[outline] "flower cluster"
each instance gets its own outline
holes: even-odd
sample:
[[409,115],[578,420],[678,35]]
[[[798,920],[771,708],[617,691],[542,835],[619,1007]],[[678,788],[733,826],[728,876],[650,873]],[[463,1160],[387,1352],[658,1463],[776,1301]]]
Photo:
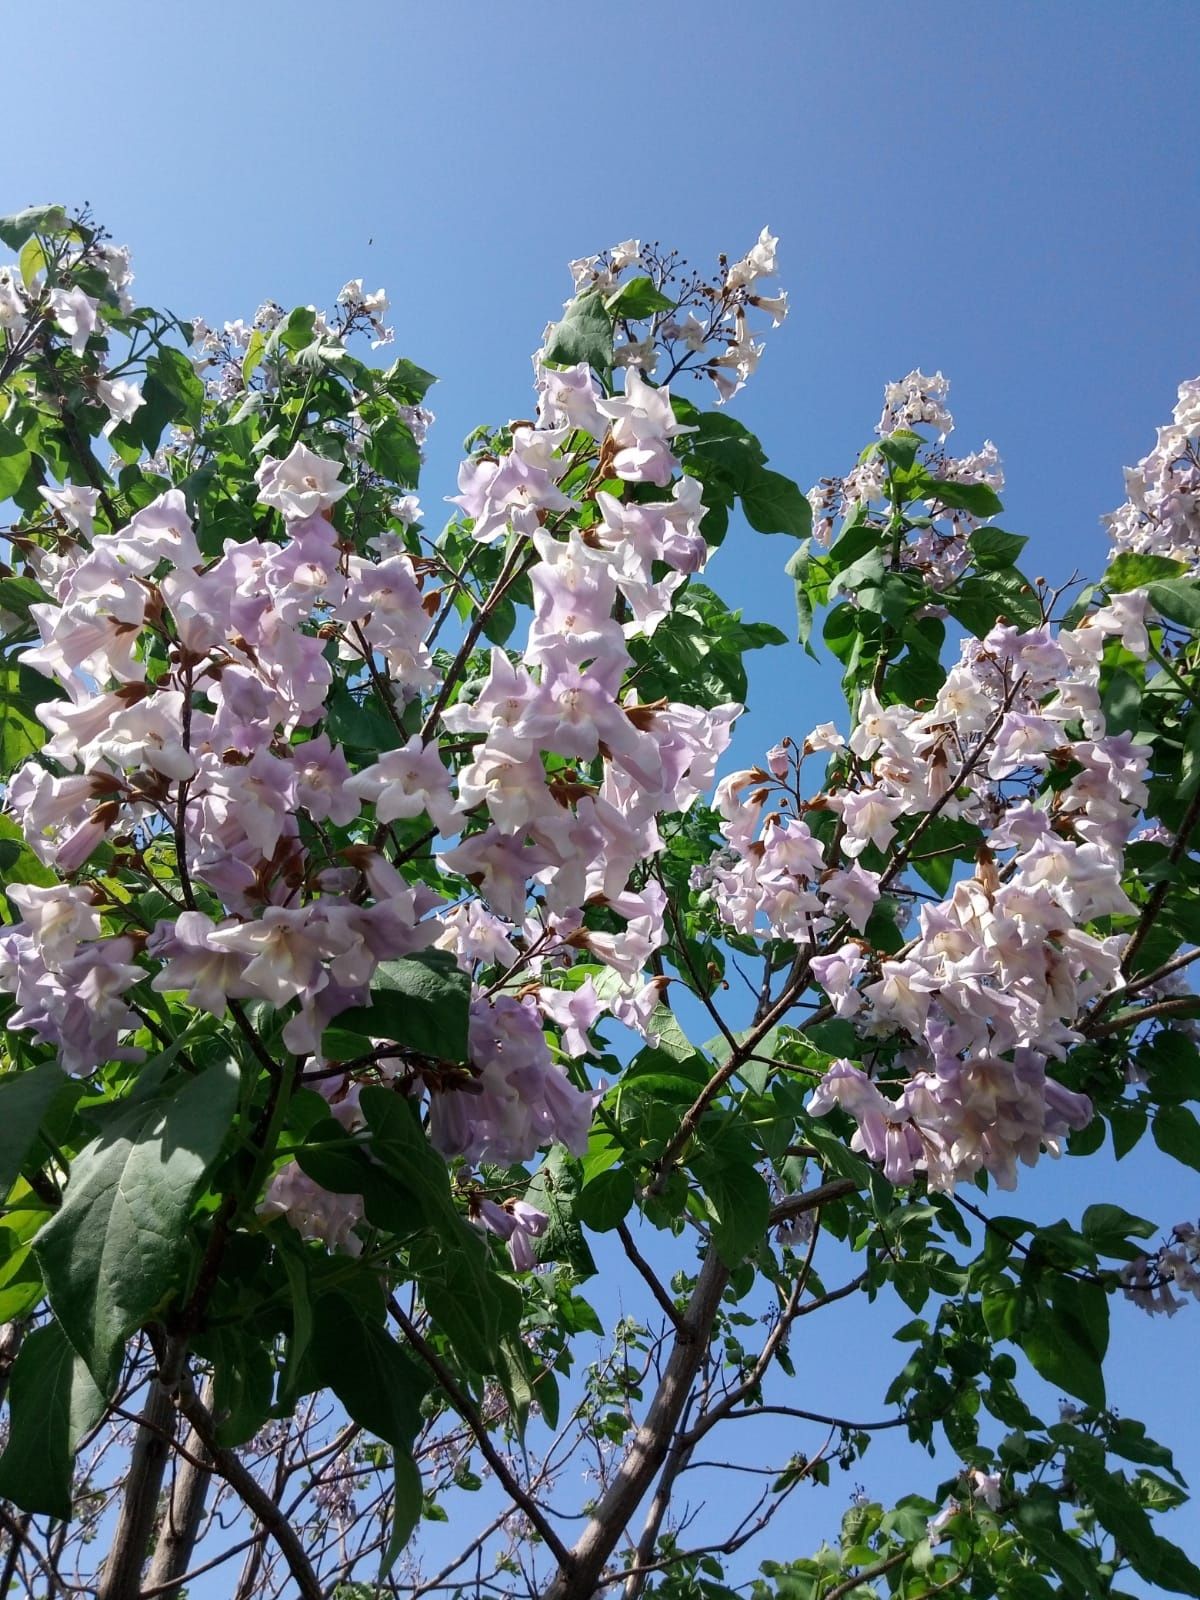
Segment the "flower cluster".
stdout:
[[1156,447],[1135,466],[1125,471],[1126,502],[1103,519],[1113,542],[1112,554],[1147,553],[1183,563],[1194,576],[1200,568],[1200,377],[1181,383],[1171,423],[1158,429]]
[[[750,328],[751,310],[769,317],[776,328],[787,318],[788,294],[763,295],[760,281],[775,276],[778,239],[765,227],[749,253],[731,264],[722,255],[716,275],[707,279],[687,268],[674,252],[662,254],[656,245],[629,238],[601,254],[581,258],[569,263],[577,291],[599,293],[621,315],[625,337],[615,350],[615,364],[653,375],[662,360],[668,367],[666,382],[684,370],[712,380],[721,406],[738,394],[755,370],[766,348],[759,334]],[[641,273],[653,290],[651,324],[640,333],[630,325],[646,317],[637,299],[630,305],[622,298],[623,276],[630,268]]]
[[[975,488],[997,494],[1005,484],[999,450],[991,440],[961,458],[947,454],[943,442],[955,425],[946,403],[951,385],[940,372],[931,377],[915,370],[900,381],[886,385],[884,411],[876,430],[886,444],[870,447],[848,475],[823,479],[809,491],[818,543],[828,545],[838,516],[851,521],[866,517],[873,506],[889,505],[895,462],[909,454],[921,470],[920,493],[924,513],[912,523],[913,536],[903,541],[897,549],[899,569],[918,573],[931,590],[943,591],[967,570],[971,557],[968,539],[992,505],[981,513],[974,498],[961,492]],[[912,430],[928,426],[937,430],[938,442],[931,446]]]
[[[1091,1116],[1089,1104],[1046,1076],[1045,1064],[1081,1038],[1076,1022],[1090,1004],[1119,985],[1122,938],[1089,932],[1091,923],[1133,909],[1121,885],[1124,845],[1146,796],[1146,747],[1105,731],[1098,696],[1100,660],[1107,631],[1121,626],[1101,611],[1072,629],[1026,631],[999,625],[984,641],[968,641],[932,707],[923,713],[863,696],[850,745],[860,772],[854,784],[828,797],[840,816],[846,855],[889,846],[900,820],[932,812],[977,825],[983,834],[978,868],[942,902],[921,907],[915,936],[898,957],[878,959],[860,944],[848,944],[813,962],[812,971],[841,1015],[855,1014],[859,1029],[880,1036],[899,1031],[913,1043],[899,1058],[911,1075],[898,1102],[890,1102],[859,1069],[843,1065],[832,1073],[815,1098],[814,1111],[839,1103],[859,1119],[858,1142],[899,1182],[923,1168],[934,1186],[947,1187],[985,1167],[1003,1187],[1015,1184],[1015,1160],[1030,1162]],[[1050,771],[1067,780],[1043,789]]]
[[[1082,1038],[1077,1023],[1090,1005],[1119,986],[1122,938],[1092,932],[1093,923],[1134,910],[1121,885],[1126,840],[1147,798],[1148,747],[1106,730],[1099,692],[1103,654],[1110,636],[1143,659],[1147,650],[1145,594],[1134,591],[1058,630],[997,624],[985,638],[968,640],[931,703],[883,703],[872,686],[861,692],[848,740],[828,724],[770,751],[765,766],[732,775],[717,790],[725,846],[692,881],[709,896],[721,921],[739,934],[792,941],[806,952],[807,970],[836,1016],[848,1018],[907,1075],[897,1099],[851,1061],[835,1062],[809,1105],[815,1114],[839,1105],[859,1122],[855,1142],[898,1183],[923,1170],[934,1187],[947,1188],[985,1168],[1006,1188],[1014,1184],[1017,1159],[1029,1163],[1091,1117],[1089,1103],[1047,1076],[1045,1064]],[[921,835],[938,817],[978,837],[977,867],[942,900],[922,905],[903,950],[894,955],[874,948],[869,921],[887,890],[905,899],[904,869],[921,857]],[[881,432],[887,437],[920,422],[949,432],[945,382],[916,373],[889,389]],[[806,799],[799,772],[808,756],[833,757],[820,793]],[[899,569],[930,531],[917,525],[917,538],[900,547]],[[861,492],[872,501],[882,493],[888,458],[878,457],[879,484]],[[970,553],[964,541],[947,577]]]
[[1200,1228],[1187,1222],[1174,1225],[1170,1241],[1151,1256],[1140,1254],[1120,1270],[1120,1278],[1127,1298],[1147,1312],[1172,1315],[1185,1304],[1176,1291],[1188,1293],[1200,1301]]
[[[582,1153],[596,1096],[568,1066],[593,1053],[589,1031],[605,1013],[646,1033],[663,984],[643,971],[664,940],[665,893],[645,865],[664,848],[658,821],[709,791],[740,706],[641,701],[632,683],[632,642],[652,635],[670,613],[677,590],[707,562],[700,483],[682,472],[674,441],[691,431],[631,360],[618,393],[605,391],[587,366],[537,361],[538,422],[511,426],[505,451],[464,462],[455,499],[464,531],[481,548],[504,540],[507,576],[527,581],[532,610],[522,651],[492,650],[486,671],[464,690],[430,648],[441,619],[427,561],[405,537],[421,513],[413,496],[395,507],[390,531],[361,539],[339,527],[340,502],[364,481],[351,429],[336,435],[337,458],[296,437],[257,466],[255,536],[225,539],[215,557],[180,488],[168,488],[119,525],[98,531],[99,491],[70,483],[40,491],[54,517],[53,538],[27,541],[26,562],[47,596],[29,608],[39,639],[21,658],[56,687],[36,711],[49,737],[7,783],[7,805],[36,856],[69,881],[11,893],[23,916],[0,944],[0,984],[18,999],[9,1025],[52,1047],[72,1075],[138,1052],[129,1041],[145,1015],[129,992],[143,984],[217,1018],[257,1001],[284,1013],[283,1044],[310,1063],[346,1129],[359,1128],[355,1081],[329,1062],[323,1037],[346,1010],[368,1005],[378,967],[438,947],[474,979],[468,1067],[453,1073],[377,1060],[373,1074],[431,1095],[430,1138],[441,1151],[474,1162],[520,1162],[554,1139]],[[362,1207],[356,1196],[329,1196],[291,1162],[275,1173],[263,1206],[334,1248],[353,1248]],[[286,327],[282,309],[268,302],[249,326],[193,327],[214,402],[241,392],[250,355]],[[331,696],[346,685],[352,702],[379,693],[399,737],[366,763],[331,733]],[[304,332],[339,343],[362,321],[382,338],[386,298],[353,282],[341,294],[335,322],[313,315]],[[161,909],[141,928],[115,914],[100,884],[114,863],[151,879]],[[729,274],[723,314],[743,319],[750,287],[775,264],[767,235]],[[478,1217],[524,1263],[537,1216],[483,1202]],[[394,828],[426,828],[436,872],[409,876]],[[82,347],[96,325],[86,305],[56,306],[59,330]],[[561,969],[580,959],[607,970],[607,983],[558,986]]]

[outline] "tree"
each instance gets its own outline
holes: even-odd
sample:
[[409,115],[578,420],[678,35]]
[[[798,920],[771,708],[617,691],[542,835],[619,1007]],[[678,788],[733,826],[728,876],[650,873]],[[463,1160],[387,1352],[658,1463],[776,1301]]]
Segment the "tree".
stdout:
[[[305,1596],[485,1594],[727,1596],[758,1536],[798,1490],[855,1463],[880,1428],[951,1451],[956,1468],[888,1508],[859,1498],[815,1556],[760,1564],[755,1600],[833,1600],[855,1593],[1109,1596],[1126,1578],[1197,1596],[1200,1572],[1158,1525],[1186,1496],[1169,1451],[1107,1406],[1103,1362],[1114,1294],[1169,1311],[1200,1284],[1198,1231],[1094,1202],[1073,1225],[1035,1226],[994,1203],[1043,1152],[1127,1151],[1149,1128],[1164,1158],[1200,1166],[1188,941],[1199,936],[1200,384],[1190,383],[1112,523],[1114,558],[1098,584],[1056,592],[1017,569],[1024,540],[1001,529],[995,451],[951,458],[945,379],[916,373],[888,388],[876,438],[849,473],[802,494],[725,409],[763,354],[759,326],[784,319],[770,234],[708,281],[636,240],[572,265],[576,292],[536,358],[537,418],[473,434],[448,527],[429,536],[416,495],[430,374],[351,353],[390,342],[384,296],[347,283],[332,314],[271,304],[218,332],[132,304],[128,258],[89,217],[45,207],[2,220],[0,490],[14,508],[1,584],[5,1069],[0,1086],[2,1372],[10,1408],[0,1468],[1,1594]],[[756,533],[785,536],[807,652],[816,628],[843,670],[847,719],[789,735],[750,768],[716,776],[746,693],[745,653],[786,643],[775,628],[742,620],[699,577],[737,505]],[[883,1418],[829,1416],[794,1357],[805,1317],[890,1284],[913,1313]],[[815,1442],[757,1468],[748,1502],[726,1482],[700,1526],[679,1511],[680,1488],[765,1417],[792,1417]],[[1073,1398],[1048,1424],[1021,1390],[1029,1367]],[[719,409],[703,411],[678,392],[689,375],[713,380]],[[640,1311],[614,1317],[596,1262]]]

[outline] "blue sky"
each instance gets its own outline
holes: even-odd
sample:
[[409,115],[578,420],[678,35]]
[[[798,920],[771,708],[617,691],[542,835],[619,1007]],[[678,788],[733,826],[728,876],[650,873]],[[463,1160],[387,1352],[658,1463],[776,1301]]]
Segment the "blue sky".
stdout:
[[[918,366],[950,375],[960,451],[993,437],[1010,475],[1004,525],[1031,537],[1028,569],[1056,580],[1101,566],[1106,545],[1097,518],[1122,498],[1121,467],[1146,451],[1181,379],[1200,371],[1195,305],[1198,254],[1195,16],[1188,7],[1153,0],[1021,3],[728,3],[609,0],[603,5],[484,5],[475,0],[164,4],[59,0],[54,17],[11,28],[6,44],[4,210],[43,200],[86,201],[135,255],[138,297],[216,321],[250,313],[262,299],[328,302],[349,276],[389,289],[398,349],[441,375],[424,497],[432,523],[451,483],[460,438],[478,422],[528,414],[529,353],[570,288],[564,262],[632,235],[676,245],[697,264],[744,252],[765,222],[777,233],[792,312],[735,412],[761,436],[775,466],[802,482],[845,470],[872,432],[884,382]],[[1179,1413],[1196,1402],[1197,1306],[1168,1325],[1118,1317],[1119,1402],[1171,1439]],[[757,661],[751,694],[755,748],[834,713],[831,675],[790,650]],[[825,1392],[874,1404],[903,1356],[866,1335],[857,1301],[818,1333],[804,1361]],[[753,616],[792,625],[785,543],[740,530],[712,567],[712,581]],[[1200,1211],[1196,1182],[1135,1157],[1105,1178],[1105,1195],[1139,1209],[1151,1184],[1165,1224]],[[1030,1180],[1017,1205],[1048,1216],[1079,1208],[1085,1173],[1046,1165]],[[801,1553],[836,1528],[840,1489],[772,1533],[772,1554]],[[881,1445],[859,1475],[893,1494],[904,1486]],[[1200,1480],[1200,1449],[1181,1437],[1181,1459]]]

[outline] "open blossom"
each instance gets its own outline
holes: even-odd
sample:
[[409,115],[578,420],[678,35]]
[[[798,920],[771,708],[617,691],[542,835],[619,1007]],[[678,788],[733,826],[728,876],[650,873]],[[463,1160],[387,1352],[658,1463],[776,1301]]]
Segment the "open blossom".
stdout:
[[1171,422],[1158,429],[1155,447],[1134,467],[1125,469],[1126,502],[1103,520],[1111,538],[1113,556],[1123,552],[1152,554],[1183,562],[1193,576],[1200,568],[1200,470],[1196,464],[1196,450],[1200,435],[1200,378],[1193,378],[1180,385]]
[[915,369],[903,379],[886,385],[884,410],[876,431],[885,436],[899,429],[910,429],[930,425],[941,438],[953,430],[953,419],[945,406],[950,384],[939,371],[931,377]]
[[97,380],[96,386],[97,394],[110,413],[109,420],[101,431],[107,437],[120,424],[131,420],[138,409],[145,404],[144,396],[139,386],[131,382],[119,380]]
[[459,811],[451,794],[450,776],[434,745],[424,746],[419,736],[415,736],[400,748],[387,752],[372,766],[364,769],[345,785],[348,794],[375,802],[377,819],[382,823],[426,814],[442,832],[452,832]]
[[612,441],[616,447],[613,466],[618,476],[629,482],[648,482],[663,485],[669,483],[679,464],[668,449],[669,441],[679,434],[696,431],[678,422],[671,407],[669,390],[655,387],[646,382],[636,367],[632,366],[627,370],[623,397],[598,401],[598,410],[610,420]]
[[77,356],[83,356],[90,336],[97,329],[99,305],[97,300],[89,296],[79,287],[63,288],[57,287],[50,290],[47,297],[55,320],[60,328],[69,338],[73,353]]
[[152,980],[152,987],[160,991],[185,990],[192,1003],[218,1017],[226,1013],[229,998],[249,998],[258,994],[256,987],[242,978],[248,962],[243,951],[222,949],[211,942],[211,936],[217,929],[211,918],[199,911],[183,911],[172,921],[159,921],[147,944],[148,953],[164,963]]
[[69,525],[90,539],[93,532],[93,520],[99,499],[99,491],[95,488],[76,486],[69,481],[60,488],[43,485],[39,486],[38,493],[48,504],[61,514]]
[[297,443],[285,459],[266,457],[255,475],[261,503],[278,509],[288,519],[306,518],[328,509],[349,492],[350,485],[341,481],[342,463],[317,455],[302,443]]
[[983,1501],[990,1510],[998,1510],[1001,1504],[1002,1490],[1002,1478],[999,1472],[986,1473],[980,1469],[972,1469],[969,1475],[972,1497]]
[[763,227],[757,242],[745,256],[729,268],[726,278],[726,288],[744,288],[755,282],[761,277],[774,275],[776,271],[776,250],[779,242],[777,237],[770,234],[769,228]]
[[274,1174],[257,1209],[260,1216],[268,1220],[281,1217],[304,1238],[322,1241],[328,1249],[355,1256],[361,1252],[362,1246],[354,1230],[363,1219],[363,1200],[358,1194],[336,1194],[324,1189],[305,1174],[295,1161],[288,1161]]
[[870,845],[885,851],[896,833],[895,821],[905,810],[903,799],[875,788],[831,796],[829,804],[841,814],[847,835],[844,847],[848,855],[857,857]]

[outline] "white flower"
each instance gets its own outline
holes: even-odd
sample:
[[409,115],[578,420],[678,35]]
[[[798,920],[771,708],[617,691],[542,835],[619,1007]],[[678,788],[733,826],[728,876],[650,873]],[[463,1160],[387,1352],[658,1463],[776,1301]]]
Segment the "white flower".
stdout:
[[52,507],[60,513],[71,527],[90,538],[93,532],[93,519],[100,492],[93,488],[85,488],[68,483],[59,490],[40,485],[38,492]]
[[770,235],[769,228],[764,227],[757,242],[747,255],[730,267],[727,273],[725,288],[730,289],[747,287],[760,277],[773,275],[777,271],[775,253],[778,243],[778,237]]
[[68,290],[56,288],[49,291],[48,298],[56,321],[63,332],[70,338],[72,350],[76,356],[83,356],[89,338],[97,325],[98,301],[86,295],[81,288],[76,287]]
[[349,492],[350,485],[340,481],[341,463],[315,454],[301,443],[297,443],[287,457],[281,460],[268,456],[255,474],[259,489],[259,503],[278,508],[287,519],[307,518],[329,508]]
[[97,393],[110,413],[109,421],[104,425],[102,432],[105,437],[109,436],[119,424],[129,421],[137,410],[145,403],[141,389],[136,384],[122,380],[110,380],[99,379],[96,384]]

